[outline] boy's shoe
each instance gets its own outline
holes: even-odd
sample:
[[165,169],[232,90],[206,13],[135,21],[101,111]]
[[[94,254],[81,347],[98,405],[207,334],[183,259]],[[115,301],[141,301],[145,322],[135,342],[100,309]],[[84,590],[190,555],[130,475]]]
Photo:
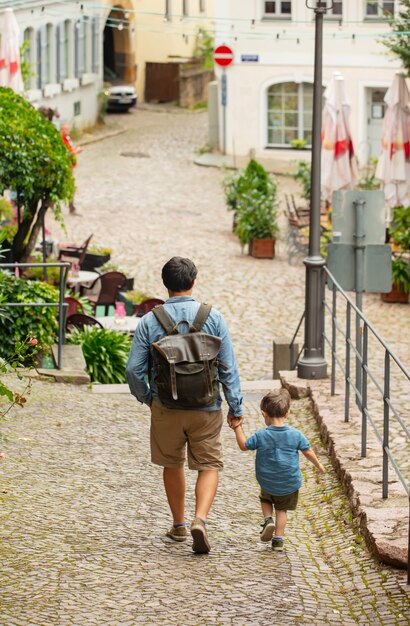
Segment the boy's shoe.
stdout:
[[209,543],[208,538],[207,530],[202,520],[197,517],[192,522],[190,531],[193,539],[193,543],[192,547],[193,551],[197,554],[206,554],[210,552],[211,547]]
[[284,547],[284,542],[283,538],[274,538],[276,537],[272,538],[272,550],[279,551],[283,551]]
[[273,520],[270,516],[270,518],[266,519],[262,525],[262,529],[260,532],[260,538],[262,542],[267,542],[271,541],[272,538],[275,531],[275,525]]
[[168,532],[167,531],[166,536],[177,542],[182,542],[187,540],[188,534],[186,527],[187,526],[180,526],[176,527],[172,526]]

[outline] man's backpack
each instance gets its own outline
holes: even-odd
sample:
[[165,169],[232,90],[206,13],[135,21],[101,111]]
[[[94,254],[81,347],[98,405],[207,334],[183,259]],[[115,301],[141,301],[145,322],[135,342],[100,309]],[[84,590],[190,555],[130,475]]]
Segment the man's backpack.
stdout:
[[[176,325],[167,314],[163,305],[156,306],[152,312],[166,332],[166,336],[152,344],[152,354],[155,377],[159,398],[162,403],[169,408],[196,409],[214,405],[218,399],[217,364],[221,341],[220,337],[210,335],[201,331],[204,324],[208,317],[212,307],[202,303],[192,324],[185,320],[181,320]],[[186,333],[179,333],[178,326],[182,323],[188,324],[190,330]]]

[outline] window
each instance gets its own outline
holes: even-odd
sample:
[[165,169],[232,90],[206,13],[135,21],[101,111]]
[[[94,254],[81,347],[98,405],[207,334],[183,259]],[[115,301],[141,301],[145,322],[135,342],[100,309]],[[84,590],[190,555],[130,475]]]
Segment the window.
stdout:
[[366,0],[366,18],[389,18],[394,16],[395,3],[394,0],[385,1],[381,0]]
[[85,35],[84,22],[81,20],[77,20],[75,24],[74,33],[74,76],[79,79],[83,74],[85,70],[85,56],[86,52],[85,47]]
[[276,17],[289,18],[290,20],[291,14],[291,1],[276,0],[278,1],[264,1],[264,17]]
[[36,70],[37,68],[37,88],[40,89],[44,86],[43,74],[43,65],[42,61],[43,57],[42,43],[43,39],[43,29],[37,30],[36,45],[36,55],[37,65]]
[[73,31],[72,22],[69,20],[65,20],[64,25],[63,45],[64,49],[64,54],[65,70],[66,78],[73,76],[73,63],[72,59],[73,51]]
[[203,13],[203,11],[204,13],[206,9],[205,6],[205,0],[199,0],[199,12]]
[[268,89],[267,96],[268,100],[267,123],[267,140],[268,146],[288,146],[293,139],[304,139],[310,146],[312,141],[313,88],[312,83],[303,83],[299,84],[292,82],[284,83],[273,85]]
[[325,17],[332,18],[330,17],[341,18],[343,14],[343,2],[341,1],[334,1],[334,2],[330,4],[334,4],[329,9],[328,7]]
[[[33,67],[35,55],[35,45],[34,30],[30,27],[25,29],[24,34],[24,56],[23,61],[26,65],[29,70],[30,74],[33,73]],[[25,85],[25,89],[30,89],[33,85],[33,76],[30,75],[26,80]]]
[[83,72],[89,72],[91,65],[91,41],[90,37],[91,33],[91,22],[88,16],[85,16],[83,21],[84,37],[83,52],[84,56],[83,63]]
[[172,16],[171,13],[171,0],[165,0],[165,8],[164,19],[165,21],[170,20]]
[[189,0],[182,0],[182,15],[184,16],[188,16],[189,14],[189,9],[188,4]]
[[45,39],[44,54],[45,52],[44,61],[44,82],[47,84],[54,82],[53,79],[53,52],[54,48],[53,43],[53,25],[47,23],[45,33]]
[[94,17],[91,24],[91,47],[92,45],[91,54],[91,70],[93,73],[97,73],[99,68],[99,17]]

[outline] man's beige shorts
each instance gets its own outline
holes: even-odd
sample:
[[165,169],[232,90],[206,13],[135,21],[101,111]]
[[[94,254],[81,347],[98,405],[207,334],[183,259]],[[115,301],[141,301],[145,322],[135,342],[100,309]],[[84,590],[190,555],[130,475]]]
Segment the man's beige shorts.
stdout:
[[151,429],[150,433],[151,449],[151,458],[153,463],[168,468],[177,468],[183,466],[185,461],[185,448],[188,447],[188,467],[193,470],[222,469],[223,465],[222,446],[220,434],[223,422],[222,410],[209,411],[169,409],[154,401],[151,406]]

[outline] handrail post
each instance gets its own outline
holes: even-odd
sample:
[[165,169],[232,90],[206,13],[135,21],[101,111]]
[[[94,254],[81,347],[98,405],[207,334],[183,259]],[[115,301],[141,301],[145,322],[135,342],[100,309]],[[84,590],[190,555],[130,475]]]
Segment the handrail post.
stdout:
[[362,366],[362,404],[361,408],[362,416],[362,424],[361,447],[361,454],[362,458],[366,457],[367,453],[367,417],[366,413],[367,409],[367,376],[368,354],[368,327],[366,323],[364,326],[363,343]]
[[344,421],[349,423],[350,396],[350,349],[351,327],[351,308],[349,302],[347,302],[346,319],[346,346],[345,359],[346,363],[345,368],[345,412]]
[[[356,305],[358,310],[362,311],[363,286],[365,243],[364,216],[364,207],[366,203],[364,199],[360,199],[353,202],[355,209],[355,230],[353,236],[354,240],[355,262],[355,279]],[[362,394],[362,384],[361,375],[362,371],[360,355],[362,354],[361,323],[360,315],[356,311],[356,348],[357,352],[356,357],[356,404],[360,409],[357,393]]]
[[390,400],[390,357],[387,349],[385,352],[384,379],[384,395],[383,402],[384,406],[383,427],[383,468],[382,479],[383,483],[382,488],[382,496],[385,500],[388,496],[388,458],[387,451],[389,447],[389,427],[390,417],[388,400]]
[[334,396],[335,394],[336,372],[336,293],[336,286],[333,282],[332,287],[332,327],[331,360],[331,395]]

